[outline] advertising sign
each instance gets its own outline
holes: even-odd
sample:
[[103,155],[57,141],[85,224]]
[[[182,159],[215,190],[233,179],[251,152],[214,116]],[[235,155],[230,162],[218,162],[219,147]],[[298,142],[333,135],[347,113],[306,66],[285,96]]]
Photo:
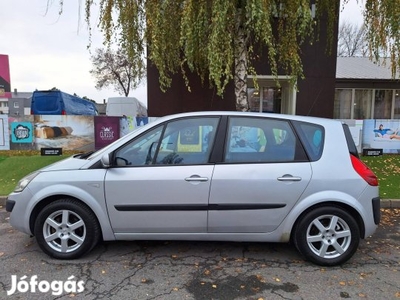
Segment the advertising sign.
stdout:
[[93,150],[94,146],[94,116],[68,115],[34,115],[34,132],[36,149],[47,148],[61,148],[67,150],[76,150],[84,152]]
[[11,125],[11,139],[12,143],[32,143],[33,141],[33,132],[32,123],[28,122],[12,122]]
[[0,54],[0,98],[11,98],[11,86],[10,77],[9,60],[8,55],[6,55]]
[[363,149],[382,149],[384,153],[392,153],[396,154],[400,153],[400,120],[392,119],[370,119],[364,120],[363,133]]
[[104,147],[118,139],[120,136],[120,117],[109,117],[111,116],[103,117],[98,116],[94,118],[95,134],[95,149],[97,150]]

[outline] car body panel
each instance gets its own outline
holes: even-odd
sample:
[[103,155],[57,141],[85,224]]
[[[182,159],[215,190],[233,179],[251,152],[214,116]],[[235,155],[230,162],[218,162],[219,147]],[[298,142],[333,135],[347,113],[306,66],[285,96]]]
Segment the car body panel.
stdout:
[[[82,200],[96,214],[102,229],[104,240],[114,240],[115,238],[109,220],[104,195],[104,177],[107,169],[65,170],[63,165],[76,159],[68,159],[63,163],[59,164],[61,171],[44,171],[38,174],[35,178],[22,193],[12,193],[7,198],[16,202],[10,221],[11,225],[28,234],[33,234],[30,229],[29,220],[30,222],[30,216],[36,205],[48,198],[54,197],[59,198],[71,197]],[[16,215],[24,215],[20,218],[15,218]],[[78,164],[74,161],[72,164]]]
[[120,168],[108,169],[106,176],[105,192],[110,220],[116,233],[131,232],[158,232],[162,233],[173,232],[207,232],[207,213],[209,192],[214,165],[203,165],[201,166],[163,166]]
[[[273,164],[269,163],[259,164],[222,164],[216,165],[214,173],[210,195],[210,206],[216,208],[209,211],[208,232],[239,232],[237,233],[246,232],[253,233],[262,232],[267,233],[275,230],[287,215],[299,199],[306,188],[311,178],[311,170],[310,163],[306,162],[300,163],[289,163]],[[284,175],[288,179],[293,178],[293,180],[287,181],[279,181]],[[242,208],[243,203],[246,203],[246,207]]]
[[[362,238],[373,234],[377,226],[374,222],[372,199],[379,197],[379,186],[371,186],[355,171],[351,161],[346,138],[340,121],[320,118],[272,114],[231,112],[199,112],[174,115],[160,118],[132,132],[106,147],[88,156],[75,156],[43,168],[22,192],[12,192],[7,199],[13,201],[10,224],[24,233],[31,234],[31,216],[37,206],[46,201],[68,197],[79,200],[92,210],[99,222],[104,240],[166,239],[243,241],[288,242],[300,216],[318,206],[325,205],[341,207],[352,213],[359,222]],[[233,162],[225,161],[227,157],[230,121],[231,117],[240,117],[244,123],[256,120],[285,120],[286,125],[294,131],[293,137],[304,145],[304,141],[295,122],[304,122],[322,127],[324,133],[310,140],[311,144],[300,149],[309,155],[297,160],[243,162],[239,161]],[[169,124],[187,118],[193,118],[213,120],[215,143],[204,140],[191,144],[179,144],[188,157],[202,153],[208,157],[208,161],[187,160],[184,164],[180,162],[158,163],[156,156],[168,150],[174,153],[180,149],[165,149],[171,146],[170,140],[162,138]],[[143,137],[158,125],[161,139],[155,145],[154,158],[141,165],[117,164],[116,153],[123,153],[124,146]],[[310,154],[314,142],[324,148],[320,154]],[[211,149],[204,147],[206,141]]]

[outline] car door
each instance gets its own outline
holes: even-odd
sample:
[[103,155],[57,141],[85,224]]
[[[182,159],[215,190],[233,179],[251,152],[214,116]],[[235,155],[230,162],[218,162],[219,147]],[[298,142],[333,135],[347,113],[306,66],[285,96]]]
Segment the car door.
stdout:
[[150,130],[121,147],[114,152],[112,159],[114,166],[108,169],[105,178],[105,193],[110,220],[117,237],[127,238],[130,233],[170,233],[207,232],[207,213],[209,192],[214,165],[208,163],[216,130],[219,122],[219,117],[204,118],[200,117],[171,121]]
[[231,117],[228,122],[224,156],[222,163],[216,164],[214,172],[210,194],[208,225],[208,232],[217,233],[229,233],[242,232],[251,233],[270,232],[276,229],[301,196],[311,178],[312,172],[310,164],[297,136],[289,122],[285,120],[251,117]]

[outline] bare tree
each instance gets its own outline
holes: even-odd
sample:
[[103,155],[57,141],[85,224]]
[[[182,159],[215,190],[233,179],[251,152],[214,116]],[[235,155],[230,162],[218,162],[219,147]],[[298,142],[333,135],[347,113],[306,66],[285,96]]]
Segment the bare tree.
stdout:
[[364,57],[368,56],[368,46],[367,42],[366,29],[364,25],[359,26],[346,21],[345,21],[340,24],[339,28],[338,41],[338,48],[337,55],[343,57],[356,57],[354,56]]
[[124,54],[122,50],[113,51],[109,49],[106,50],[98,48],[95,53],[91,58],[94,68],[90,72],[96,79],[96,88],[101,89],[109,86],[113,86],[115,91],[124,96],[127,97],[131,89],[134,89],[138,86],[145,75],[145,67],[142,65],[134,65],[128,57],[128,56]]

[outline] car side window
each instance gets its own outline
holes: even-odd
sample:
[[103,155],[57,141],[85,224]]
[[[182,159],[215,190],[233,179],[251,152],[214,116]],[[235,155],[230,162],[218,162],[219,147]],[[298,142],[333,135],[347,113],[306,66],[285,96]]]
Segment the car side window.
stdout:
[[310,123],[296,121],[294,124],[299,135],[304,145],[311,160],[314,161],[318,160],[321,157],[324,145],[324,140],[325,132],[323,127],[319,125]]
[[306,160],[305,152],[299,146],[299,142],[293,130],[288,121],[284,120],[257,118],[232,117],[229,121],[227,141],[224,161],[228,163],[248,163],[252,162],[257,163],[270,162],[268,163],[279,162],[289,162],[301,160]]
[[114,157],[114,161],[117,166],[138,166],[151,164],[152,160],[158,144],[162,132],[163,126],[160,126],[143,134],[123,146],[115,152]]
[[162,137],[161,142],[155,154],[155,164],[160,165],[183,164],[202,164],[208,162],[214,140],[219,118],[215,117],[216,118],[197,118],[183,119],[168,123]]

